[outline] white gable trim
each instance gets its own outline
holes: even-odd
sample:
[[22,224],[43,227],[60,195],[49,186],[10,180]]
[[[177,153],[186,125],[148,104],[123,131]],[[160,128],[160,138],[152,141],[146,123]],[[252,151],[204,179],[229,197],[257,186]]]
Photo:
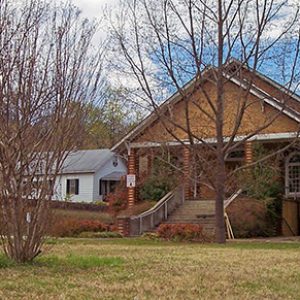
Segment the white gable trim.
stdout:
[[[298,138],[300,133],[296,132],[284,132],[282,133],[259,134],[257,134],[247,139],[247,135],[243,135],[237,136],[234,138],[234,142],[236,142],[241,141],[245,139],[248,141],[270,141],[275,140],[273,141]],[[190,141],[186,139],[187,140],[182,140],[182,142],[177,141],[163,142],[140,142],[132,143],[130,144],[131,148],[144,148],[153,147],[174,146],[178,146],[183,144],[188,145],[190,144]],[[203,142],[204,142],[208,144],[214,144],[217,142],[216,138],[203,138]],[[225,143],[229,141],[231,137],[224,137],[224,141]],[[202,142],[198,140],[194,140],[194,144],[202,144]]]
[[[259,88],[253,84],[251,84],[250,93],[255,96],[262,100],[283,113],[294,120],[300,123],[300,119],[296,114],[298,113],[290,108],[285,108],[280,105],[284,105],[284,103],[282,103],[277,99],[273,97]],[[227,78],[230,80],[230,81],[241,87],[245,89],[247,89],[247,85],[240,80],[235,78],[230,78],[230,76],[226,75],[223,76]]]
[[[300,114],[290,108],[284,108],[280,105],[284,105],[280,101],[252,84],[252,88],[250,89],[250,93],[255,96],[267,103],[276,109],[280,111],[300,124]],[[115,151],[118,147],[127,141],[141,130],[150,125],[154,121],[158,119],[158,117],[155,112],[151,112],[143,121],[126,135],[116,144],[111,148],[111,151]],[[158,109],[161,109],[170,104],[174,102],[175,103],[181,99],[180,93],[178,91],[165,101]],[[241,87],[247,90],[247,85],[240,80],[232,77],[226,74],[223,75],[232,82]],[[271,84],[277,88],[282,91],[283,89],[280,85],[276,85],[270,80],[266,77],[255,71],[255,74],[267,81]],[[194,78],[189,82],[182,88],[183,90],[187,89],[192,86],[195,82],[197,78]],[[214,68],[210,67],[202,73],[202,78],[207,71],[208,71]],[[290,96],[297,100],[300,100],[300,97]],[[251,71],[247,66],[244,67],[248,70]],[[284,93],[288,94],[287,92]],[[129,144],[132,145],[132,143]]]

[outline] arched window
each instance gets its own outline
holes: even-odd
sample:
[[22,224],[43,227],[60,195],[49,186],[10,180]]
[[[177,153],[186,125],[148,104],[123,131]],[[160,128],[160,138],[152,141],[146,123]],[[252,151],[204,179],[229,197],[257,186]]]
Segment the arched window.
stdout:
[[296,197],[300,197],[300,152],[293,152],[286,158],[285,167],[285,178],[286,194],[287,196]]

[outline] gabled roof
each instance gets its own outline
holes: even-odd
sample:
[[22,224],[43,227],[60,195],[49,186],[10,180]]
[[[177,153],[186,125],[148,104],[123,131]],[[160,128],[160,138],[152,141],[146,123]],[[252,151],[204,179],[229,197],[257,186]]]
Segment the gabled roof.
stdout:
[[[288,89],[259,72],[253,70],[235,59],[231,59],[228,63],[228,65],[237,64],[248,71],[254,73],[254,75],[269,84],[277,90],[289,97],[291,101],[284,103],[254,84],[251,84],[250,93],[254,95],[266,103],[270,105],[292,119],[300,123],[300,98],[297,94],[291,93]],[[117,143],[111,148],[112,152],[116,150],[123,144],[134,139],[137,136],[145,129],[158,119],[157,113],[153,111],[139,124],[128,133]],[[159,112],[163,114],[170,104],[174,105],[176,103],[181,100],[181,96],[178,90],[177,92],[160,105]],[[243,88],[247,89],[247,83],[246,81],[228,74],[224,74],[231,82]],[[185,92],[201,82],[195,78],[194,78],[182,87]],[[208,67],[201,75],[201,80],[205,81],[209,73],[216,69],[215,67]]]
[[105,163],[115,155],[110,149],[98,149],[94,150],[81,150],[72,152],[69,154],[64,162],[62,169],[60,173],[62,174],[83,173],[94,173],[100,169]]
[[[127,140],[132,139],[138,135],[141,131],[149,126],[153,122],[158,119],[158,118],[157,114],[153,111],[143,120],[135,127],[128,132],[124,137],[111,148],[112,152],[119,148],[122,144],[126,142]],[[180,93],[176,92],[159,106],[160,114],[165,109],[171,104],[173,105],[174,104],[181,99]],[[182,90],[187,90],[193,86],[197,82],[195,77],[187,83],[182,87]],[[207,71],[211,69],[212,68],[208,68]]]

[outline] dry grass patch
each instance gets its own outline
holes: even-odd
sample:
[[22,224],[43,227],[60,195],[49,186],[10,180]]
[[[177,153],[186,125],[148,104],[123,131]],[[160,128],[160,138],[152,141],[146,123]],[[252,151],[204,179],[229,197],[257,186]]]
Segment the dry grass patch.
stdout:
[[79,220],[95,220],[100,221],[106,224],[109,224],[114,222],[114,221],[111,215],[107,213],[103,212],[93,211],[77,210],[57,209],[53,209],[53,214],[55,217],[64,219],[65,218],[69,218]]
[[50,244],[47,253],[33,264],[29,265],[18,266],[8,263],[2,265],[0,261],[0,299],[201,299],[298,299],[300,292],[300,243],[292,243],[269,244],[263,243],[239,243],[222,246],[215,245],[185,244],[168,242],[148,241],[140,239],[103,240],[75,239],[62,239],[55,243]]

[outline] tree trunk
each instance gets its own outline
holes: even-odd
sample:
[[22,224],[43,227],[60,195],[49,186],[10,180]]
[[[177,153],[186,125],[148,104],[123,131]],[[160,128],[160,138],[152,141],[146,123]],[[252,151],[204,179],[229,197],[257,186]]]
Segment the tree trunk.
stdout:
[[225,162],[223,150],[223,140],[224,106],[224,90],[223,67],[223,48],[224,44],[223,37],[223,29],[222,6],[222,0],[218,0],[218,13],[219,17],[218,26],[218,59],[217,82],[217,101],[216,130],[217,146],[216,159],[217,163],[216,170],[217,171],[215,180],[216,198],[215,206],[216,226],[216,242],[221,243],[225,243],[226,239],[225,235],[224,212],[224,200],[225,188],[224,188],[226,176],[225,171]]
[[216,228],[216,242],[219,243],[225,243],[226,241],[225,229],[224,214],[224,207],[225,181],[226,177],[225,172],[225,163],[223,157],[219,156],[217,164],[216,186],[216,199],[215,206]]

